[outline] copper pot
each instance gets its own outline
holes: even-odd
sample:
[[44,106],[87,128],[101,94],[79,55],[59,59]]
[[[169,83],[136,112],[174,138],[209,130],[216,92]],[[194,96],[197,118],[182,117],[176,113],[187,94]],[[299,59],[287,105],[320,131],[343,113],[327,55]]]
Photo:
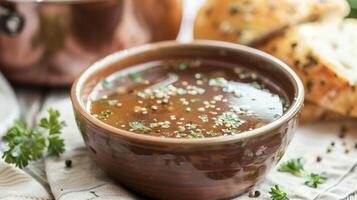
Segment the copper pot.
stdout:
[[30,0],[6,0],[0,2],[0,70],[13,82],[28,84],[59,86],[69,85],[81,71],[100,58],[115,51],[146,43],[157,41],[175,39],[180,27],[182,13],[181,0],[44,0],[40,1]]

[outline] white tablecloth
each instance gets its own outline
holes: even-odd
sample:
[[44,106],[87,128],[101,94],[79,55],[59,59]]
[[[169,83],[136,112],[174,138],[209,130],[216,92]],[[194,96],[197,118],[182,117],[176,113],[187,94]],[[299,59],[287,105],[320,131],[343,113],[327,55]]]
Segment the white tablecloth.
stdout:
[[[305,168],[309,171],[318,172],[326,172],[329,180],[324,184],[320,185],[317,189],[311,188],[304,185],[304,179],[285,173],[279,172],[274,168],[261,183],[257,185],[255,189],[261,192],[259,199],[269,199],[268,191],[276,184],[280,185],[281,189],[289,194],[290,199],[313,199],[328,200],[343,199],[357,191],[357,174],[356,170],[357,160],[357,150],[354,146],[357,141],[357,123],[351,121],[347,122],[336,122],[322,123],[300,126],[281,163],[290,158],[303,157],[306,161]],[[62,117],[66,122],[68,126],[64,129],[63,134],[66,144],[66,153],[58,158],[47,158],[45,161],[45,168],[48,180],[53,196],[59,200],[86,200],[94,198],[108,200],[137,199],[136,195],[129,192],[122,188],[105,175],[91,160],[88,155],[76,126],[69,98],[64,95],[57,95],[50,99],[45,103],[44,110],[42,114],[46,114],[45,110],[49,107],[55,108],[61,111]],[[25,195],[42,198],[46,194],[39,184],[35,184],[34,179],[26,183],[35,189],[29,191],[28,187],[21,190],[16,184],[6,189],[10,190],[12,187],[18,195]],[[339,138],[339,131],[342,123],[350,130],[344,139]],[[325,151],[332,141],[336,143],[331,154]],[[2,165],[1,169],[11,170],[14,174],[20,172],[7,165]],[[71,168],[65,168],[65,161],[66,159],[71,159],[73,163]],[[351,151],[347,154],[345,153],[346,145],[352,146]],[[236,199],[238,200],[243,199],[249,199],[246,193]],[[322,157],[321,162],[316,162],[317,155]],[[0,194],[13,194],[10,192],[2,192]]]

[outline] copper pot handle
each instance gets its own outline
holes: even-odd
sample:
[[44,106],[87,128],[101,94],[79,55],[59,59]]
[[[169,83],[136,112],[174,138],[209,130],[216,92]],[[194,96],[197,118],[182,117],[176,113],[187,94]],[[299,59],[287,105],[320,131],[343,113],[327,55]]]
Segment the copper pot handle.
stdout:
[[15,10],[2,5],[0,5],[0,32],[3,32],[10,35],[14,35],[19,34],[22,30],[24,26],[24,17],[19,13]]

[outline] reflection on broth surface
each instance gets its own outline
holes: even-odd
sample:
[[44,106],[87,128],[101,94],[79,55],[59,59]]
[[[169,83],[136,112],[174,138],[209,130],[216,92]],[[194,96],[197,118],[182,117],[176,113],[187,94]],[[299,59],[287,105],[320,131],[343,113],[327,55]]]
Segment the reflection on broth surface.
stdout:
[[90,96],[91,101],[88,106],[92,115],[109,125],[137,133],[163,137],[182,138],[201,138],[237,134],[260,127],[280,117],[288,105],[286,94],[274,91],[275,85],[254,72],[239,66],[233,66],[221,62],[206,60],[168,60],[170,61],[152,62],[128,68],[111,75],[97,85]]

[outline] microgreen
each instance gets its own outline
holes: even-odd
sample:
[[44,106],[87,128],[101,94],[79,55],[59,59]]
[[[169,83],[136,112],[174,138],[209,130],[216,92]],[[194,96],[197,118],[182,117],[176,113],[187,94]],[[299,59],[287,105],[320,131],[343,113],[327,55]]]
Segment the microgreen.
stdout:
[[129,126],[135,130],[146,132],[150,132],[151,130],[152,129],[146,126],[145,125],[144,123],[140,122],[133,121],[135,122],[131,122],[130,121]]
[[327,177],[325,173],[318,174],[312,173],[310,174],[309,174],[307,178],[309,179],[303,183],[308,186],[313,188],[317,188],[319,184],[322,184],[326,182],[328,178]]
[[201,133],[195,132],[191,130],[189,133],[188,138],[194,139],[193,138],[199,139],[197,138],[204,138],[204,135]]
[[105,88],[112,88],[112,83],[105,79],[104,78],[101,82],[102,87]]
[[303,183],[306,185],[313,188],[317,188],[319,184],[322,184],[326,182],[328,178],[327,177],[325,173],[318,174],[316,173],[311,173],[304,170],[303,162],[302,158],[299,158],[295,159],[291,159],[279,165],[278,171],[283,172],[287,172],[293,174],[293,175],[303,177],[308,179]]
[[134,81],[138,82],[142,80],[141,73],[139,72],[131,72],[130,74],[129,72],[129,77]]
[[273,200],[289,200],[288,195],[287,197],[287,193],[283,192],[278,185],[274,185],[276,186],[272,187],[270,192],[268,193],[272,196],[269,197]]
[[98,118],[101,120],[107,120],[108,117],[113,114],[113,112],[109,110],[104,110],[106,111],[101,111],[99,114]]
[[295,159],[291,159],[279,165],[278,171],[283,172],[287,172],[292,174],[296,176],[302,176],[305,171],[304,172],[303,160],[302,158],[299,158]]
[[113,106],[117,105],[119,102],[118,100],[114,99],[101,99],[102,102],[107,104]]
[[221,77],[217,77],[219,78],[213,78],[209,79],[209,82],[208,82],[210,86],[215,86],[224,87],[226,86],[228,82],[225,78]]
[[255,88],[260,90],[263,89],[263,86],[256,82],[252,82],[250,85]]

